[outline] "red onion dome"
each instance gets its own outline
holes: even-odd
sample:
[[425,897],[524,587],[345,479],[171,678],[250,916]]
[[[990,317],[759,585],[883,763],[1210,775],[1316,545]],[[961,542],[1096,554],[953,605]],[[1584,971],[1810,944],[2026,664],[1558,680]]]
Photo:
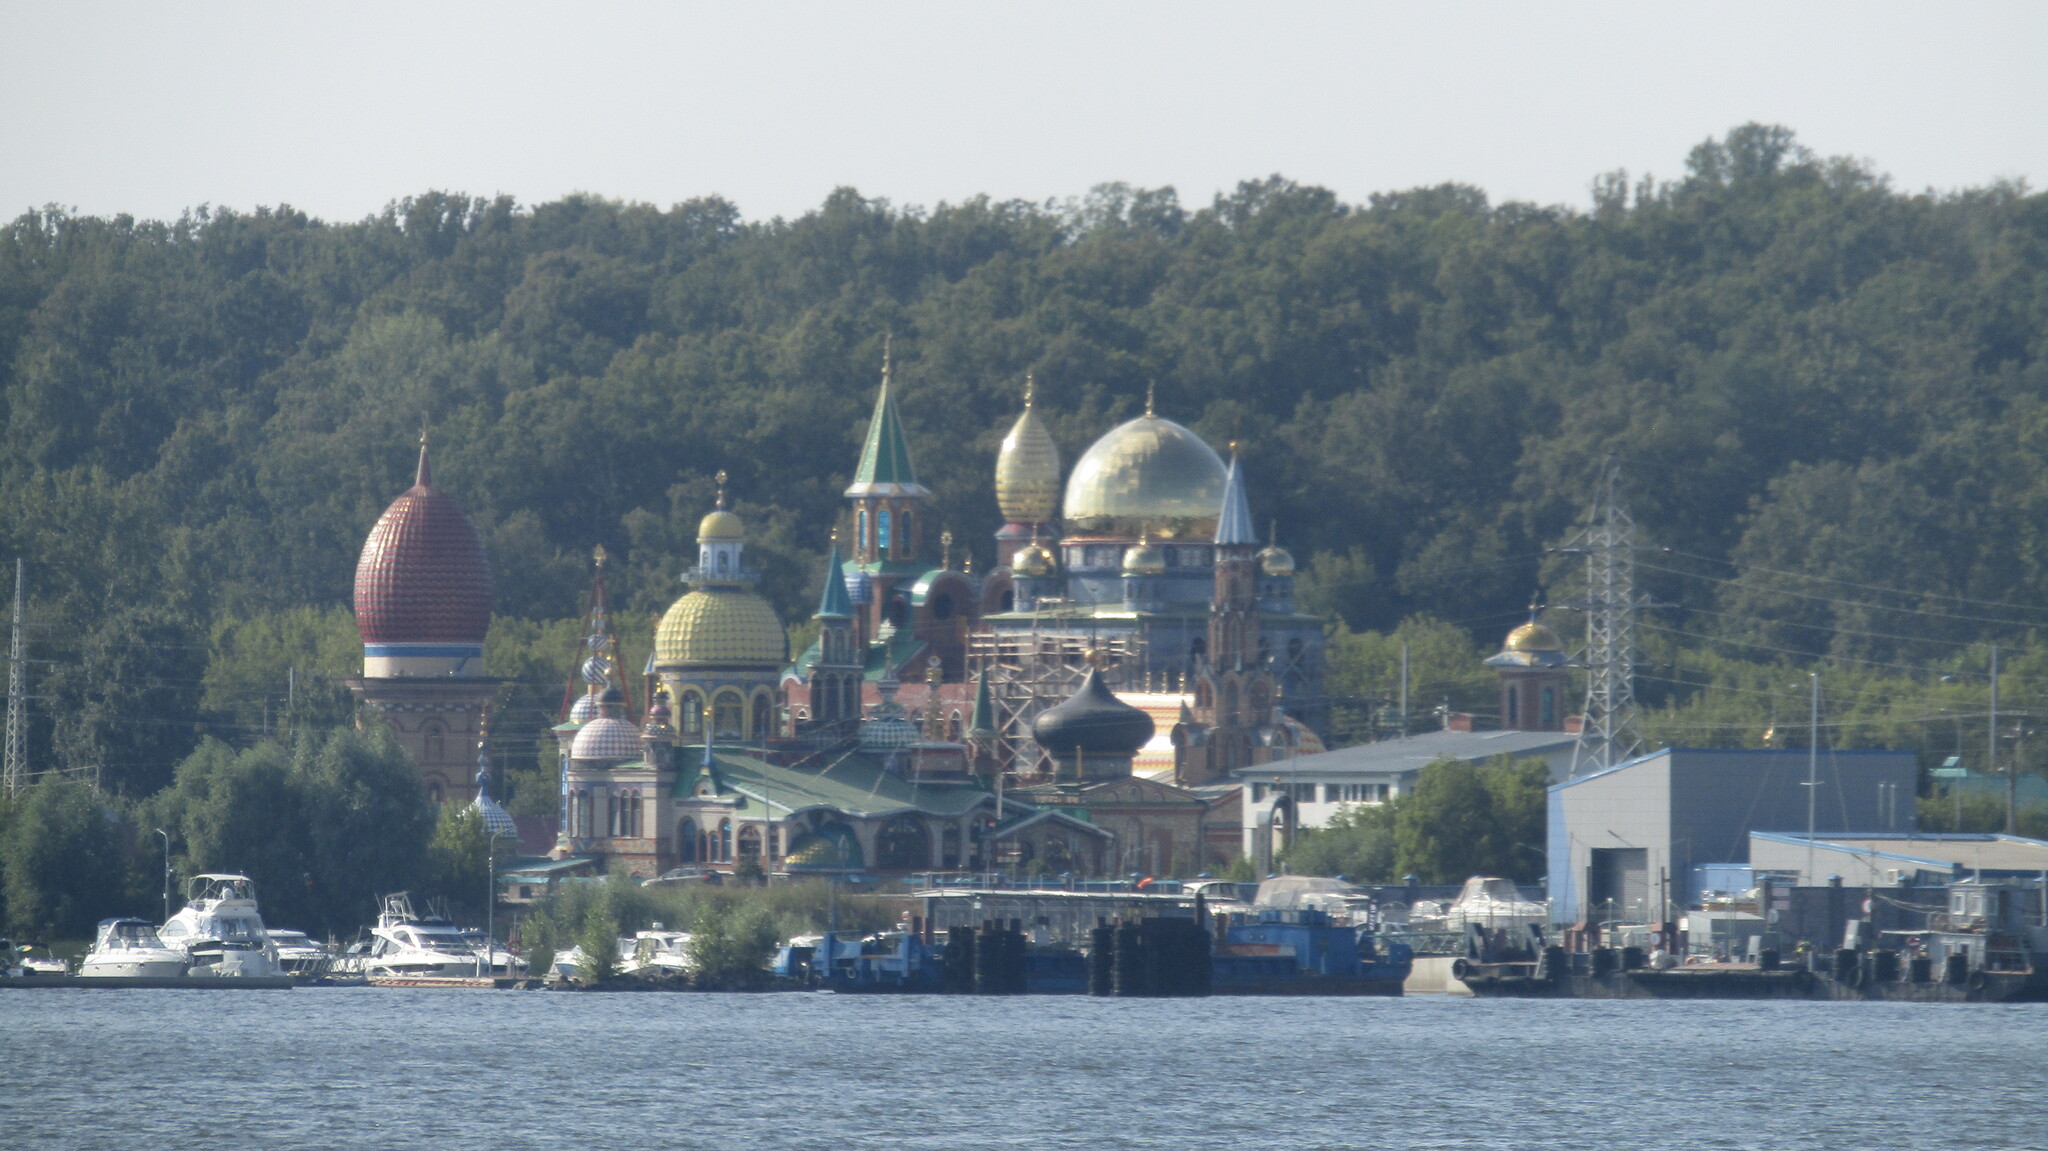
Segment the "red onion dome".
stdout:
[[370,532],[359,559],[354,586],[354,605],[360,634],[367,644],[483,643],[491,618],[492,582],[489,564],[477,531],[454,500],[431,485],[427,449],[422,445],[416,483],[386,509]]

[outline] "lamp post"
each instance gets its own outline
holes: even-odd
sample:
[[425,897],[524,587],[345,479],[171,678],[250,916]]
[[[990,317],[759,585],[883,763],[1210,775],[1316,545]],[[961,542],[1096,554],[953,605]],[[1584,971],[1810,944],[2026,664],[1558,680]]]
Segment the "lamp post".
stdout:
[[163,838],[164,848],[163,893],[163,919],[167,922],[170,917],[171,881],[172,875],[170,859],[170,838],[164,829],[158,828],[154,832]]

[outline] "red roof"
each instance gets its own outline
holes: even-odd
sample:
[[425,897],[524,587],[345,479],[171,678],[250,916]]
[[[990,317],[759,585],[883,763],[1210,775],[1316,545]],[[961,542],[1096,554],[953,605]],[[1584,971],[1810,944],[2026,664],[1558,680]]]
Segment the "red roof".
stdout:
[[423,445],[416,483],[387,508],[370,532],[359,559],[354,586],[354,604],[360,634],[366,643],[483,643],[490,624],[492,589],[490,568],[478,533],[453,499],[432,487],[426,450]]

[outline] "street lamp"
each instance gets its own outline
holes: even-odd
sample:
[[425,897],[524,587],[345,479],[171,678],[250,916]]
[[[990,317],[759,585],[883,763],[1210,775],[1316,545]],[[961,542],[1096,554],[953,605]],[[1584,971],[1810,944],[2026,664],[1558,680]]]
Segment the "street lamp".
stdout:
[[172,872],[170,858],[171,843],[168,834],[164,829],[158,828],[154,832],[163,838],[164,851],[163,892],[162,896],[163,908],[163,919],[166,923],[171,915],[170,909]]

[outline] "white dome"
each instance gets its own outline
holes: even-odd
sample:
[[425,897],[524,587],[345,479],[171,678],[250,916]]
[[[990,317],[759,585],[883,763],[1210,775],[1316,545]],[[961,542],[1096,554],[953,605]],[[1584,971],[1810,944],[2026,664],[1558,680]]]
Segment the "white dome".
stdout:
[[568,722],[578,724],[587,723],[599,715],[599,707],[595,692],[587,692],[575,700],[569,712]]
[[571,759],[579,761],[624,761],[641,759],[643,755],[642,741],[639,733],[632,724],[616,717],[601,716],[586,723],[578,732],[571,746]]

